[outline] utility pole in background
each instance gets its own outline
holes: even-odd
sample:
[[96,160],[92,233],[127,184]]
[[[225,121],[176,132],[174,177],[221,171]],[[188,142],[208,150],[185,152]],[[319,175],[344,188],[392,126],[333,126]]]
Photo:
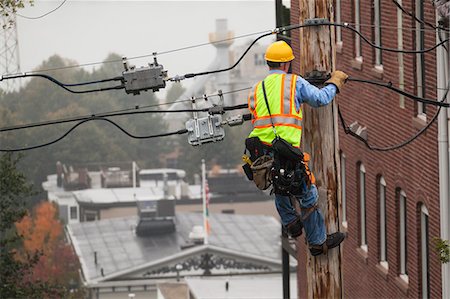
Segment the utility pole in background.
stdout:
[[[0,23],[4,28],[1,29],[0,52],[0,75],[20,73],[19,49],[18,40],[17,26],[16,15],[12,13],[6,15],[2,14],[0,18]],[[19,79],[13,80],[7,80],[1,85],[6,86],[5,91],[10,92],[19,87]]]
[[[316,178],[316,183],[319,193],[319,206],[324,215],[328,234],[339,230],[339,217],[341,205],[339,166],[339,152],[337,117],[337,105],[334,100],[330,105],[320,108],[312,108],[305,105],[303,115],[303,151],[310,153],[312,170]],[[299,36],[300,57],[295,60],[300,64],[300,75],[306,78],[311,71],[316,70],[331,73],[335,67],[335,28],[331,26],[314,26],[303,28],[296,32]],[[329,249],[328,254],[314,257],[307,250],[308,260],[306,264],[307,272],[307,298],[342,298],[343,291],[342,282],[341,253],[339,249]],[[333,0],[299,0],[299,20],[293,20],[292,23],[307,23],[313,21],[312,19],[325,19],[333,23]]]

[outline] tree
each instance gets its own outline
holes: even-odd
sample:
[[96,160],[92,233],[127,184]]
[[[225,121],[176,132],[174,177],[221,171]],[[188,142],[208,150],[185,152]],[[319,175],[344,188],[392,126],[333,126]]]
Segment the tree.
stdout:
[[[23,249],[17,253],[21,260],[37,251],[41,253],[32,273],[31,279],[34,281],[43,281],[62,286],[66,292],[73,287],[72,284],[80,285],[78,272],[79,264],[71,246],[66,243],[63,237],[63,226],[57,218],[57,209],[52,203],[45,201],[37,205],[34,209],[33,215],[27,215],[16,223],[17,232],[23,237]],[[63,297],[68,298],[70,293],[65,293]]]
[[39,259],[39,251],[26,256],[22,259],[17,259],[16,253],[22,239],[15,229],[14,223],[23,218],[26,213],[25,204],[25,198],[32,194],[32,186],[27,183],[24,175],[16,170],[19,159],[8,152],[0,157],[0,261],[0,298],[38,298],[59,297],[63,294],[61,288],[43,281],[30,279],[33,274],[33,269]]

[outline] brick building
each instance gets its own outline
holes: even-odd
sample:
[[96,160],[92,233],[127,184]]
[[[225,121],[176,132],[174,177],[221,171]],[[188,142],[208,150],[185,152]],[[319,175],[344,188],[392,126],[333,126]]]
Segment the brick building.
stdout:
[[[408,145],[392,151],[371,151],[360,141],[346,134],[339,123],[339,137],[341,156],[342,198],[342,228],[350,234],[343,247],[343,292],[345,298],[443,298],[449,294],[448,266],[442,266],[433,241],[435,237],[448,237],[448,166],[448,113],[448,109],[442,109],[441,114],[445,118],[439,129],[437,119],[423,134]],[[424,54],[406,54],[376,50],[351,31],[343,28],[336,30],[337,51],[336,68],[344,71],[352,77],[389,82],[410,93],[429,99],[442,99],[448,80],[448,53],[441,48]],[[382,148],[401,143],[413,136],[433,118],[437,111],[435,106],[417,103],[387,89],[372,85],[349,82],[337,99],[347,124],[354,123],[355,130],[373,146]],[[434,29],[415,21],[412,17],[398,9],[391,0],[335,0],[334,4],[335,22],[340,23],[347,22],[376,44],[388,48],[423,49],[432,47],[439,42]],[[430,23],[435,24],[437,16],[431,0],[404,0],[399,2],[405,10]],[[305,242],[298,242],[300,250],[298,276],[300,298],[306,297]],[[299,0],[291,0],[290,5],[291,24],[299,24]],[[293,72],[298,73],[299,64],[298,32],[293,32],[291,42],[297,58],[293,66]],[[443,131],[447,138],[446,148],[439,148],[438,135]]]

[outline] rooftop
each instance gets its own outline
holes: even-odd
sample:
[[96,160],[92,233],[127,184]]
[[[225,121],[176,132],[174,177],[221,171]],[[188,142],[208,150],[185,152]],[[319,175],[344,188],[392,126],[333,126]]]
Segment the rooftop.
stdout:
[[[194,226],[202,225],[204,216],[200,213],[181,213],[176,215],[176,232],[146,237],[137,237],[134,231],[139,217],[117,218],[72,224],[68,225],[68,232],[81,263],[84,276],[87,282],[104,281],[108,279],[141,271],[140,276],[147,277],[149,267],[159,267],[163,264],[181,260],[187,256],[209,250],[230,256],[243,257],[250,263],[252,261],[279,265],[281,261],[280,224],[275,218],[267,216],[223,214],[210,214],[210,220],[211,232],[208,238],[208,245],[192,246],[192,242],[189,238],[189,234]],[[156,270],[150,273],[160,273]]]

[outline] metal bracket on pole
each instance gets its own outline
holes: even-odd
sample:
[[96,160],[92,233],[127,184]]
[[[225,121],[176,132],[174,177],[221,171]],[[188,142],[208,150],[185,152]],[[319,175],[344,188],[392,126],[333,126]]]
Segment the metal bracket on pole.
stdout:
[[307,19],[304,21],[304,25],[328,25],[330,23],[328,19],[326,18],[310,18],[312,19]]

